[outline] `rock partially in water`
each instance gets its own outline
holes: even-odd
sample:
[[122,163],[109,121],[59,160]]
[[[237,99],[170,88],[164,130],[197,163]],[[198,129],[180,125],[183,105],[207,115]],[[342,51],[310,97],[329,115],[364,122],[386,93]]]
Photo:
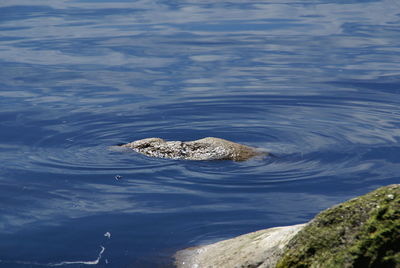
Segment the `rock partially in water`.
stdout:
[[254,148],[219,138],[209,137],[198,140],[184,142],[180,141],[166,141],[160,138],[148,138],[121,145],[124,148],[129,148],[139,153],[152,157],[191,160],[223,160],[244,161],[259,155],[267,155],[268,153],[259,151]]
[[249,268],[254,267],[275,267],[276,263],[283,252],[283,248],[296,233],[304,227],[304,224],[291,226],[271,228],[243,235],[235,238],[204,246],[187,249],[177,252],[175,256],[176,260],[175,264],[179,268],[198,268],[209,267],[222,268],[245,267]]
[[266,229],[209,245],[179,251],[175,256],[177,268],[201,268],[208,267],[229,268],[233,267],[250,268],[259,268],[276,267],[280,268],[303,267],[387,267],[400,268],[400,183],[380,188],[370,193],[348,201],[322,212],[311,221],[306,224]]
[[384,187],[326,210],[318,215],[290,241],[284,255],[276,267],[363,267],[400,267],[400,184]]

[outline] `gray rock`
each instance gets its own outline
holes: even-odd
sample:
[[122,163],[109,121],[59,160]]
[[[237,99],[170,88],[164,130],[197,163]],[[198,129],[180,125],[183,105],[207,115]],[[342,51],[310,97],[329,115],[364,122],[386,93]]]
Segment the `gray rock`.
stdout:
[[152,157],[191,160],[226,160],[243,161],[259,155],[267,155],[268,153],[259,151],[254,148],[219,138],[209,137],[198,140],[184,142],[180,141],[166,141],[160,138],[147,138],[122,145],[120,147],[129,148],[139,153]]
[[210,267],[215,268],[261,268],[274,267],[283,253],[284,248],[291,238],[305,226],[305,224],[291,226],[271,228],[243,235],[232,239],[221,241],[217,243],[183,250],[176,253],[175,258],[176,260],[175,265],[179,268],[206,268]]

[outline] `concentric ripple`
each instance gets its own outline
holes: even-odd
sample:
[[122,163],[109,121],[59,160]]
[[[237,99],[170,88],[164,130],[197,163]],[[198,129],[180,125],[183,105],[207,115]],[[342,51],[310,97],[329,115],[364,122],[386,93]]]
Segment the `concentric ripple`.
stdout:
[[[38,264],[70,264],[95,259],[100,245],[107,249],[93,262],[111,267],[156,267],[156,259],[165,253],[170,258],[176,250],[219,240],[263,228],[306,222],[323,209],[381,186],[399,182],[400,166],[400,102],[399,13],[396,0],[356,1],[191,1],[142,0],[138,1],[17,1],[5,0],[0,5],[0,163],[0,260],[23,268]],[[150,137],[159,137],[168,140],[195,140],[208,136],[220,137],[271,152],[273,156],[259,157],[243,162],[221,161],[185,161],[151,158],[136,153],[109,150],[110,146]]]
[[[178,185],[184,180],[216,187],[232,187],[245,188],[270,187],[270,184],[314,179],[332,175],[351,174],[352,170],[359,172],[363,167],[356,163],[371,147],[378,147],[382,144],[395,143],[400,135],[395,104],[366,99],[355,101],[348,99],[334,98],[324,104],[324,100],[317,96],[305,99],[301,96],[277,96],[266,94],[256,94],[243,97],[232,95],[174,98],[163,102],[161,107],[149,102],[147,108],[139,113],[132,111],[120,111],[119,116],[113,116],[108,114],[86,115],[79,114],[55,121],[54,125],[47,125],[46,128],[52,130],[32,144],[24,155],[26,163],[21,163],[24,167],[33,170],[45,169],[55,173],[84,174],[120,173],[127,174],[149,170],[157,174],[169,171],[175,175],[170,178],[172,184]],[[202,162],[180,161],[149,158],[133,152],[116,152],[108,149],[111,145],[148,137],[160,137],[170,140],[192,140],[208,136],[221,137],[252,146],[271,152],[272,156],[237,163],[226,161],[219,163],[210,161]],[[372,102],[374,109],[370,109]]]

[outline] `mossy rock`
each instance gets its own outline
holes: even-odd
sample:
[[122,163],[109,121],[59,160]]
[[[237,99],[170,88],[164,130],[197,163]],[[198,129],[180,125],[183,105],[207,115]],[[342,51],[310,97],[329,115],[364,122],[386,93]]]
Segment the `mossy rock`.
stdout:
[[322,212],[315,218],[289,242],[283,255],[277,265],[278,268],[289,267],[364,267],[391,267],[400,268],[400,184],[380,188],[363,196],[348,201]]

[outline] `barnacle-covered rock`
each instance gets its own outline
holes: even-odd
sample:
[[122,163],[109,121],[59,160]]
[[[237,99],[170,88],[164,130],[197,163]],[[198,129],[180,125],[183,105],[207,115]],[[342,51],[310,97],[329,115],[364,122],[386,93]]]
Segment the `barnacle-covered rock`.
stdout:
[[244,145],[232,142],[224,139],[212,137],[208,137],[199,140],[183,142],[184,141],[166,141],[160,138],[148,138],[121,145],[121,147],[129,148],[139,153],[152,157],[189,160],[223,160],[244,161],[258,155],[267,155],[268,153],[259,151],[254,148]]

